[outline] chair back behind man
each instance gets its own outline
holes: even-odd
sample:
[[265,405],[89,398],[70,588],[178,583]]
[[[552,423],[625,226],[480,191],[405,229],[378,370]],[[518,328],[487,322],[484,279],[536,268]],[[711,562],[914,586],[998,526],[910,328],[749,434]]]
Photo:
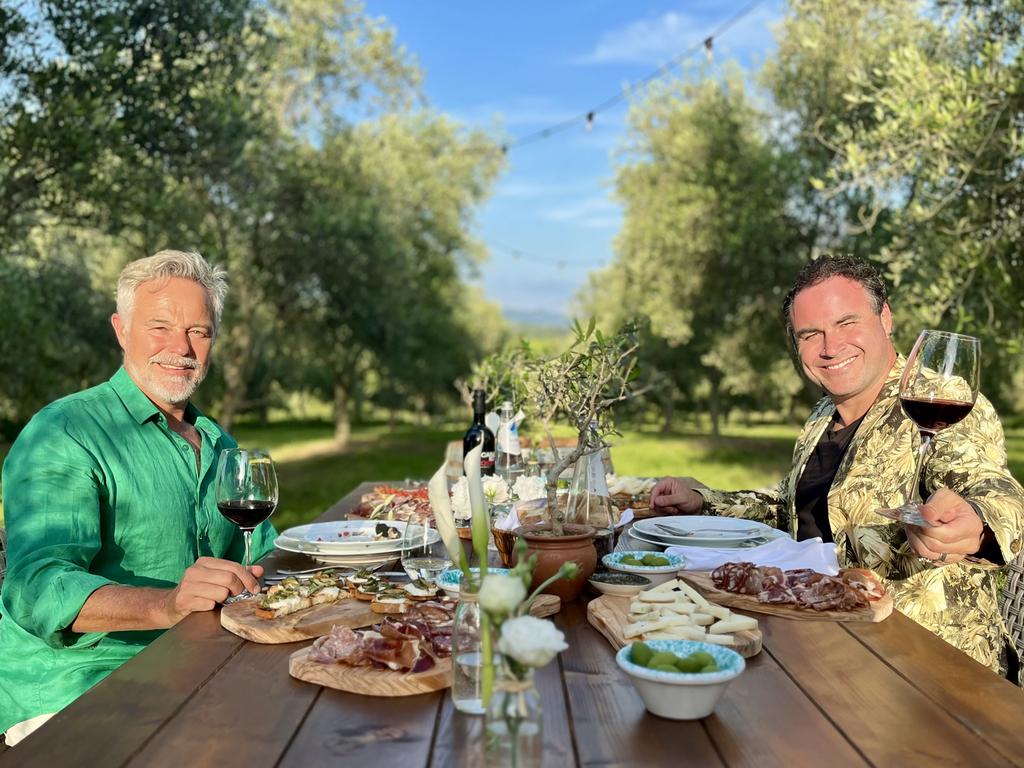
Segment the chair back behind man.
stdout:
[[1002,615],[1019,656],[1024,660],[1024,550],[1006,567],[1007,580],[1002,593],[1001,609]]

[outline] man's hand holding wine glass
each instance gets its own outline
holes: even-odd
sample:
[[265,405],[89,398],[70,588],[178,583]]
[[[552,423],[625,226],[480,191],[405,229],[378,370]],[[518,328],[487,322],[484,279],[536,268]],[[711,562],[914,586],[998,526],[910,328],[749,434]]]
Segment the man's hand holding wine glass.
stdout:
[[956,563],[978,552],[981,547],[984,531],[983,523],[974,508],[963,498],[948,488],[938,488],[919,509],[921,516],[933,527],[924,527],[913,525],[906,525],[908,542],[918,556],[941,566]]
[[212,610],[219,604],[223,604],[228,598],[245,592],[256,593],[260,591],[259,579],[263,573],[263,566],[253,565],[248,568],[230,560],[208,557],[201,557],[186,570],[180,583],[168,593],[162,608],[166,614],[166,626],[172,626],[189,614],[195,612]]

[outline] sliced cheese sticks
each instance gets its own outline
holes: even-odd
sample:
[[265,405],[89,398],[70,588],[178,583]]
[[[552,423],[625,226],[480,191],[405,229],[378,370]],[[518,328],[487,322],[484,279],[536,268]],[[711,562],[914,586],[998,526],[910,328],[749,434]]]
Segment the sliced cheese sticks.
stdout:
[[732,613],[727,607],[710,602],[688,584],[680,580],[673,580],[642,592],[631,602],[629,620],[623,631],[625,640],[674,639],[694,640],[726,645],[737,645],[735,633],[759,628],[756,619]]

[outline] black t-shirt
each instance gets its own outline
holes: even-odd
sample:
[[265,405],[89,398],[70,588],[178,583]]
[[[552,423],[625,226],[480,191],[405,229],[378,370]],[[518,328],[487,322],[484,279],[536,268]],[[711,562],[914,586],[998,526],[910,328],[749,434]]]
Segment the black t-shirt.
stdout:
[[798,522],[797,540],[819,537],[826,542],[833,541],[828,515],[828,494],[842,459],[864,416],[844,428],[834,429],[835,421],[823,434],[808,460],[796,489],[795,504]]

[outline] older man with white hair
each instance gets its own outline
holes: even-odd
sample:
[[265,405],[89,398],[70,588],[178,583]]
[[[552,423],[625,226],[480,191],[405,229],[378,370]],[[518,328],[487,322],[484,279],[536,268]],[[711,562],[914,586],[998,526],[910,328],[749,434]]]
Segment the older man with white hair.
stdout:
[[[13,444],[3,468],[4,515],[9,537],[8,568],[0,599],[0,727],[9,745],[17,742],[142,649],[160,633],[192,612],[210,610],[233,594],[258,587],[259,565],[249,571],[238,564],[244,548],[240,530],[217,513],[213,480],[220,451],[236,445],[233,439],[189,401],[207,372],[227,290],[225,271],[211,266],[197,253],[164,251],[128,264],[120,275],[112,324],[124,353],[123,365],[109,381],[52,403],[36,414]],[[270,549],[274,531],[266,522],[253,533],[254,554],[257,558]]]

